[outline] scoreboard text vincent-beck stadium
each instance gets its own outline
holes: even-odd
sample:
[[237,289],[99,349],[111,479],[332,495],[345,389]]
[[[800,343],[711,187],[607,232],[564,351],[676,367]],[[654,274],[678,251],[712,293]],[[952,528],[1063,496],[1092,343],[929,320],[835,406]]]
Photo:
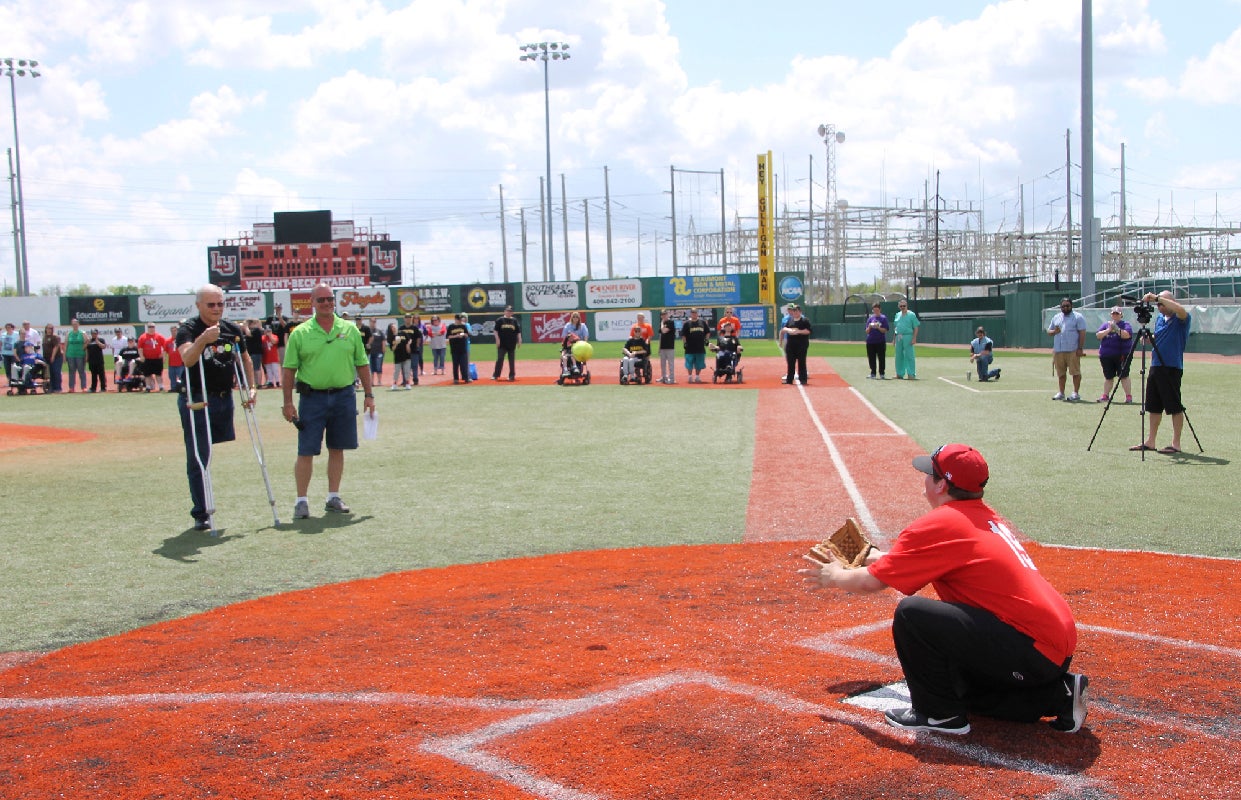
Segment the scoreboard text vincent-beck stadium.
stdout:
[[208,248],[208,281],[226,290],[266,291],[288,289],[308,290],[321,281],[336,287],[360,287],[376,284],[393,285],[401,282],[400,242],[390,240],[388,234],[377,234],[366,230],[356,231],[353,221],[333,221],[329,210],[302,212],[275,212],[273,223],[256,223],[252,234],[235,240],[221,240],[220,244]]

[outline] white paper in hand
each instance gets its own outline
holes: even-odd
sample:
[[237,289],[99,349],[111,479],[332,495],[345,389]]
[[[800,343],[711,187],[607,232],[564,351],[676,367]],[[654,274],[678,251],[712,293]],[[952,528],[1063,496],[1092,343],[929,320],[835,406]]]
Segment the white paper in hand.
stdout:
[[369,411],[363,413],[363,438],[366,440],[373,440],[377,438],[378,428],[378,418],[377,411]]

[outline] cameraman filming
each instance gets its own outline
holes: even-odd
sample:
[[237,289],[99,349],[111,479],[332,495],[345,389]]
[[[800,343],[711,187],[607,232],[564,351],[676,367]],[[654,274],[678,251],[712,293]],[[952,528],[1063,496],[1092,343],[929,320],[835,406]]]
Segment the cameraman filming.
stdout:
[[1150,377],[1146,387],[1145,409],[1150,415],[1149,432],[1145,441],[1128,449],[1133,451],[1156,450],[1156,438],[1163,414],[1171,415],[1173,431],[1172,444],[1157,451],[1169,455],[1181,452],[1180,443],[1185,409],[1181,401],[1181,384],[1183,373],[1183,358],[1190,332],[1191,314],[1176,301],[1169,290],[1158,294],[1148,293],[1142,297],[1142,304],[1153,304],[1158,311],[1153,333],[1145,334],[1154,347]]

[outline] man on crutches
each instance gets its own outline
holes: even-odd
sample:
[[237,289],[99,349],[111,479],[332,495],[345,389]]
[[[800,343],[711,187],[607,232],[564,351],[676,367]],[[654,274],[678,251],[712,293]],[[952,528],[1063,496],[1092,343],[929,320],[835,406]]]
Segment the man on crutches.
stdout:
[[[210,466],[213,444],[235,440],[233,421],[234,406],[232,392],[236,373],[234,363],[239,360],[243,374],[250,375],[252,370],[240,327],[224,319],[224,292],[216,285],[204,285],[196,294],[197,317],[183,321],[178,328],[176,345],[186,369],[178,404],[187,456],[186,470],[192,502],[191,513],[195,530],[214,531],[214,497],[211,489]],[[256,399],[255,392],[249,391],[247,403],[252,406]]]

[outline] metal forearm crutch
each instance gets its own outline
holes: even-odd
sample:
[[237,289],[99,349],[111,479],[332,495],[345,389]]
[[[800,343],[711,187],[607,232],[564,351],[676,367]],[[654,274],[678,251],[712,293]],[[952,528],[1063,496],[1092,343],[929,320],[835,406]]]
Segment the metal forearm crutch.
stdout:
[[251,390],[245,375],[247,371],[241,367],[240,358],[235,358],[233,362],[235,375],[237,379],[238,391],[242,399],[242,406],[253,449],[263,478],[272,512],[274,524],[279,527],[280,522],[277,512],[276,503],[265,462],[262,441],[253,405],[250,401]]
[[[187,407],[189,414],[192,441],[195,459],[199,467],[203,488],[203,500],[209,528],[212,536],[218,536],[214,523],[214,500],[213,487],[210,470],[213,448],[211,437],[210,414],[208,406],[203,358],[200,354],[198,366],[200,380],[201,402],[190,402],[192,398],[192,382],[187,381]],[[207,447],[207,455],[205,463],[201,454],[197,436],[196,413],[199,409],[203,412]]]

